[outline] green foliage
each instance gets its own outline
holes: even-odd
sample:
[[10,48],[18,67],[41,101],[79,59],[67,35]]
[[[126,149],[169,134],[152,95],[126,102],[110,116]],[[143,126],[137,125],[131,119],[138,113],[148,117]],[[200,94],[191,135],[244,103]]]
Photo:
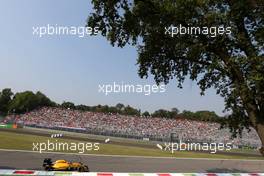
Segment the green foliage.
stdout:
[[84,111],[91,111],[91,107],[90,106],[82,105],[79,105],[75,106],[76,109]]
[[5,88],[7,89],[3,89],[0,93],[0,116],[2,112],[2,114],[6,114],[8,111],[8,107],[12,99],[13,93],[10,88]]
[[161,117],[166,118],[170,116],[169,113],[169,111],[162,109],[160,109],[155,111],[150,115],[153,117]]
[[[128,44],[136,45],[138,49],[138,56],[137,63],[139,67],[138,73],[141,78],[147,78],[149,74],[152,74],[157,84],[163,83],[167,84],[172,79],[176,79],[180,88],[187,77],[197,82],[203,95],[208,88],[215,88],[216,92],[225,99],[225,110],[231,113],[225,125],[229,126],[232,132],[236,133],[244,128],[251,126],[255,128],[258,133],[263,144],[264,144],[264,0],[241,0],[237,1],[233,0],[228,1],[224,0],[144,0],[136,0],[132,1],[128,0],[93,0],[94,11],[89,17],[87,24],[92,27],[98,26],[102,32],[102,36],[105,36],[113,46],[123,47]],[[172,37],[165,34],[165,27],[181,25],[187,27],[189,26],[200,27],[222,26],[227,27],[231,27],[231,34],[218,35],[214,37],[203,35],[177,35]],[[207,118],[215,115],[209,112],[199,112],[196,116],[205,115]],[[156,115],[166,115],[168,112],[161,110],[153,114]],[[188,112],[184,112],[185,114],[192,115]]]
[[16,93],[13,98],[10,102],[8,106],[8,111],[11,113],[24,113],[35,109],[40,107],[47,106],[53,106],[57,105],[53,102],[43,94],[41,92],[37,92],[35,95],[32,91],[24,91],[26,92]]
[[140,115],[140,111],[128,105],[129,106],[124,107],[124,109],[122,113],[121,111],[122,114],[129,115],[134,115],[139,116]]
[[162,109],[157,110],[153,113],[150,115],[153,117],[170,118],[176,118],[178,114],[179,110],[176,108],[172,108],[172,110],[170,111]]
[[143,114],[137,109],[129,105],[125,106],[124,104],[120,103],[114,106],[102,105],[93,106],[81,105],[76,105],[71,102],[65,101],[60,105],[59,105],[52,101],[45,95],[39,91],[36,94],[31,91],[19,92],[13,96],[11,89],[7,89],[3,89],[0,93],[0,106],[2,111],[0,114],[5,115],[9,113],[23,113],[28,112],[37,108],[46,107],[46,106],[51,107],[60,107],[66,109],[76,110],[97,112],[118,114],[127,115],[148,117],[171,118],[179,118],[177,117],[185,118],[193,120],[212,121],[219,120],[220,119],[214,112],[204,111],[193,112],[189,111],[183,111],[183,113],[179,114],[179,110],[176,108],[172,108],[171,111],[160,109],[151,114],[146,110]]
[[150,113],[147,111],[146,110],[143,114],[142,112],[142,116],[145,117],[150,117]]
[[123,104],[119,103],[115,106],[117,110],[121,112],[123,109],[124,111],[125,106]]
[[117,113],[125,115],[140,115],[140,111],[128,105],[126,106],[123,104],[119,103],[115,106],[101,105],[100,104],[96,106],[77,105],[75,107],[74,103],[70,102],[64,102],[59,106],[67,109],[79,110],[86,111],[98,112],[107,113],[112,113],[116,114]]
[[211,111],[199,111],[193,112],[185,110],[181,113],[181,116],[187,119],[196,120],[212,122],[220,122],[222,118],[223,120],[224,118],[218,116],[215,112]]
[[[71,102],[65,102],[65,101],[61,104],[61,108],[62,107],[66,109],[76,109],[75,104]],[[82,108],[82,107],[81,106],[81,108]]]
[[194,114],[195,116],[195,117],[202,120],[203,121],[215,121],[219,118],[218,117],[215,113],[216,112],[208,111],[198,111]]

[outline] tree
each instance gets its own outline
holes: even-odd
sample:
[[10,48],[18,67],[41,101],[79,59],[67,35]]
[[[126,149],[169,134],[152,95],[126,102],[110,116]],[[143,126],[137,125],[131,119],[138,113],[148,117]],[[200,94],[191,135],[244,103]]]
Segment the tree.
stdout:
[[199,120],[205,121],[209,121],[212,122],[218,120],[219,117],[217,115],[214,111],[198,111],[194,113],[195,118]]
[[124,104],[120,103],[116,104],[116,106],[117,110],[121,112],[122,111],[123,111],[125,107]]
[[101,112],[108,113],[109,111],[109,106],[107,105],[105,105],[101,107]]
[[111,106],[110,108],[109,106],[108,112],[110,113],[114,113],[115,115],[118,111],[116,107]]
[[171,115],[170,111],[164,109],[160,109],[155,111],[150,115],[154,117],[167,118],[171,118],[172,113]]
[[123,109],[122,114],[127,115],[134,115],[139,116],[140,115],[140,111],[128,105],[125,107],[124,106],[124,111]]
[[179,110],[179,109],[175,107],[171,109],[171,113],[176,116],[177,114],[178,116]]
[[27,112],[36,108],[37,106],[38,108],[38,100],[34,93],[30,91],[24,91],[26,92],[16,93],[14,97],[10,103],[9,110],[11,112],[22,113]]
[[8,111],[8,107],[12,99],[13,93],[10,88],[5,88],[7,89],[3,89],[1,93],[0,91],[0,112],[5,113],[9,112]]
[[151,116],[149,115],[151,114],[147,111],[146,110],[143,114],[142,112],[142,116],[147,117]]
[[195,117],[193,116],[195,116],[193,112],[192,111],[184,110],[183,110],[181,114],[184,118],[189,119],[195,119]]
[[39,91],[35,94],[31,91],[26,91],[24,92],[16,93],[13,98],[8,105],[8,108],[9,112],[23,113],[26,112],[30,111],[34,109],[46,106],[56,106],[56,103],[52,102],[48,97]]
[[[93,27],[98,26],[101,31],[101,34],[107,38],[113,46],[123,47],[128,44],[137,46],[138,50],[138,57],[137,62],[139,66],[138,74],[142,78],[147,78],[149,74],[152,74],[157,84],[163,83],[167,84],[172,79],[178,79],[178,87],[182,88],[182,84],[187,77],[196,81],[201,90],[202,96],[205,92],[205,90],[212,87],[216,89],[216,93],[225,98],[225,110],[231,112],[229,119],[232,119],[234,125],[230,125],[230,130],[235,134],[245,128],[253,127],[257,132],[262,143],[261,153],[264,155],[264,49],[264,5],[263,0],[187,0],[133,0],[92,0],[94,11],[90,16],[86,25]],[[231,27],[231,33],[220,35],[213,37],[201,34],[195,35],[179,35],[171,36],[167,34],[165,28],[180,25],[187,27]]]
[[75,109],[75,104],[71,102],[65,102],[65,101],[61,104],[61,108],[62,107],[66,109]]
[[38,104],[37,102],[38,107],[49,106],[56,106],[56,103],[50,100],[46,95],[39,91],[35,94],[35,95],[38,101]]
[[75,106],[75,107],[77,110],[86,111],[91,111],[91,107],[89,106],[88,106],[82,104],[80,105]]

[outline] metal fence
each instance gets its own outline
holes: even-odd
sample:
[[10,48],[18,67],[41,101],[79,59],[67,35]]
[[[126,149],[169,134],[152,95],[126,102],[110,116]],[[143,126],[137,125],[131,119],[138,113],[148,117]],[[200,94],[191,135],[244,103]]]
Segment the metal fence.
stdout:
[[30,127],[39,128],[55,130],[58,130],[72,132],[88,134],[99,135],[106,136],[119,137],[124,138],[128,138],[142,140],[146,138],[147,138],[151,141],[158,141],[167,142],[171,142],[171,141],[170,137],[166,137],[162,138],[157,136],[152,135],[136,136],[138,135],[129,134],[125,134],[115,133],[111,131],[106,131],[108,130],[103,131],[94,129],[87,129],[89,128],[83,129],[74,128],[58,127],[50,127],[38,125],[26,125],[24,126]]

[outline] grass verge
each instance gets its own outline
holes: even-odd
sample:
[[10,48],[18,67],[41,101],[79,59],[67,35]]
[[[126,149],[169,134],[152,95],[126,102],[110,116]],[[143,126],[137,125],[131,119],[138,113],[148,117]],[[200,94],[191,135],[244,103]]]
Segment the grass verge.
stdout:
[[[130,146],[123,146],[109,143],[105,144],[106,143],[102,143],[98,146],[101,148],[97,151],[85,151],[84,154],[92,154],[115,155],[119,155],[140,156],[163,157],[167,157],[190,158],[206,158],[229,159],[264,159],[261,157],[250,157],[238,156],[219,154],[199,153],[195,152],[183,151],[178,151],[172,154],[168,152],[157,149],[146,148]],[[78,140],[74,140],[59,138],[61,139],[34,135],[24,134],[15,133],[11,132],[0,131],[0,149],[7,149],[24,150],[33,151],[33,143],[41,143],[49,141],[52,142],[58,142],[71,144],[72,143],[78,144],[79,143],[87,143],[87,141]],[[81,152],[81,154],[83,150],[61,151],[60,149],[58,152],[72,153],[77,152],[75,153]]]

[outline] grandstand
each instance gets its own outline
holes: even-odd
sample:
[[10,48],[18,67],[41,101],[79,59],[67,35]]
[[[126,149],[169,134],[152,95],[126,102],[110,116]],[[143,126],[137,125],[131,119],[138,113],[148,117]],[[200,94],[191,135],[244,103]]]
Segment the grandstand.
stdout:
[[260,140],[256,132],[253,128],[249,132],[245,129],[242,133],[242,138],[231,138],[231,134],[228,129],[220,129],[220,124],[216,123],[200,121],[196,121],[185,119],[174,119],[151,117],[130,116],[117,114],[83,111],[59,108],[43,107],[45,108],[38,109],[22,115],[9,116],[5,118],[4,122],[6,123],[10,122],[33,127],[56,129],[103,135],[113,136],[142,139],[147,137],[149,140],[162,141],[172,141],[172,135],[177,137],[184,141],[195,142],[233,143],[234,147],[240,147],[249,146],[253,148],[257,148],[261,146]]

